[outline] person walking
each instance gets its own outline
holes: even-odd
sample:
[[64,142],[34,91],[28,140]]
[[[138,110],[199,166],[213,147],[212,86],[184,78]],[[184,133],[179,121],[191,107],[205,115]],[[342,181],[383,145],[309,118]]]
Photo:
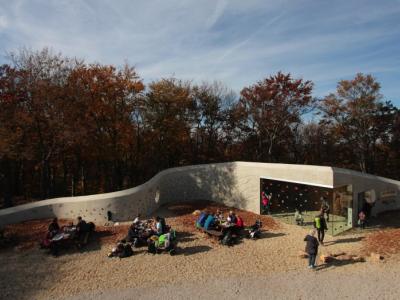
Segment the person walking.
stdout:
[[314,227],[317,231],[318,235],[318,240],[321,245],[323,245],[324,238],[325,234],[325,230],[328,230],[326,221],[324,217],[324,212],[321,210],[320,214],[315,217],[314,222]]
[[308,254],[308,268],[313,269],[316,267],[315,263],[318,252],[318,248],[319,244],[317,239],[315,237],[315,229],[314,229],[309,232],[309,233],[304,239],[306,242],[305,252]]

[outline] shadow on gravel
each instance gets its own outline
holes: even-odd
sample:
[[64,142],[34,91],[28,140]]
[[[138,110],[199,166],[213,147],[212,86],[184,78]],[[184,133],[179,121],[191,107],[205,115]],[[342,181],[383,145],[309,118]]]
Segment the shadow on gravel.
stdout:
[[186,256],[193,255],[198,253],[202,253],[210,251],[212,248],[208,246],[204,246],[200,245],[201,246],[194,246],[182,248],[179,248],[176,254],[177,255],[182,255]]
[[326,246],[342,243],[347,243],[358,242],[364,239],[364,237],[356,237],[354,238],[347,238],[339,239],[332,241],[328,241],[323,244]]
[[338,267],[347,265],[351,264],[362,263],[365,261],[355,261],[352,259],[344,260],[340,260],[334,259],[334,260],[328,263],[325,263],[321,265],[317,266],[315,270],[318,271],[330,268],[331,267]]
[[187,232],[178,232],[177,235],[177,240],[180,242],[190,242],[196,240],[197,240],[197,238],[193,233]]
[[283,233],[275,233],[266,231],[262,231],[260,237],[261,239],[266,238],[272,238],[284,236],[287,234]]

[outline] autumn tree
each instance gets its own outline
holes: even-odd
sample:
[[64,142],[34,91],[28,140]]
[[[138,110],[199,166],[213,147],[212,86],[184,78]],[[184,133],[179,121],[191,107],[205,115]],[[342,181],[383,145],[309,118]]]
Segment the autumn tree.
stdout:
[[98,64],[88,65],[84,65],[77,68],[71,73],[68,79],[68,93],[67,97],[69,103],[73,103],[73,107],[78,107],[79,111],[75,110],[76,115],[70,115],[69,129],[70,135],[69,141],[74,141],[71,145],[75,154],[76,167],[74,171],[76,179],[80,177],[81,186],[84,179],[85,169],[89,168],[88,162],[95,163],[102,172],[96,176],[104,179],[105,190],[109,191],[122,188],[124,184],[124,178],[130,174],[128,168],[131,155],[135,152],[133,141],[135,130],[135,125],[131,119],[144,86],[133,68],[127,65],[119,70],[112,66],[105,66]]
[[280,154],[273,151],[277,146],[282,144],[292,133],[292,129],[301,123],[301,117],[313,109],[315,101],[311,95],[313,86],[312,82],[301,79],[293,79],[290,74],[284,74],[278,71],[278,73],[242,90],[238,109],[245,119],[242,125],[243,130],[247,132],[250,151],[255,151],[255,155],[254,159],[260,161],[276,161]]
[[323,118],[321,122],[329,125],[331,130],[336,138],[336,143],[341,144],[341,152],[346,152],[356,165],[349,161],[347,166],[357,168],[364,172],[374,172],[374,160],[377,154],[377,150],[380,144],[390,138],[390,130],[393,122],[393,118],[395,110],[393,106],[390,102],[383,102],[380,92],[380,85],[372,75],[366,75],[359,73],[353,80],[342,80],[338,84],[336,93],[328,95],[321,104],[321,109],[323,112]]
[[224,149],[226,145],[226,139],[229,134],[224,130],[228,112],[235,100],[235,96],[233,92],[227,89],[225,86],[218,82],[211,83],[213,84],[205,83],[199,86],[193,86],[192,93],[195,102],[194,119],[195,121],[193,130],[194,148],[194,161],[201,162],[220,161],[224,161]]
[[195,104],[192,96],[190,84],[174,78],[161,79],[163,80],[150,83],[144,99],[146,110],[144,116],[148,134],[147,143],[149,146],[148,152],[152,155],[147,158],[154,164],[154,166],[159,170],[187,163],[188,159],[190,135],[191,128],[194,121],[192,112],[195,108]]

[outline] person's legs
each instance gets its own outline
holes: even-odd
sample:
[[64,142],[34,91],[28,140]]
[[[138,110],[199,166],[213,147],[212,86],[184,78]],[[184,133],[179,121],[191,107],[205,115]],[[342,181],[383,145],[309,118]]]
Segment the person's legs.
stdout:
[[318,242],[321,242],[321,232],[322,230],[321,229],[317,229],[318,237]]
[[323,229],[321,229],[321,236],[320,243],[323,244],[325,234],[325,230]]
[[316,255],[317,254],[312,254],[311,257],[311,266],[314,267],[315,267]]
[[313,254],[308,253],[308,267],[311,267],[312,266],[313,258],[312,259]]

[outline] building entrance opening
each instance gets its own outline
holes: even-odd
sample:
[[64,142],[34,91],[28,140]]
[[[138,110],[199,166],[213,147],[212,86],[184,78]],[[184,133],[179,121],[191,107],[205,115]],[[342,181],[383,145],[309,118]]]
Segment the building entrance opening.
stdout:
[[286,223],[313,228],[316,217],[323,212],[326,220],[328,229],[327,233],[331,235],[336,235],[352,227],[353,222],[352,201],[352,186],[348,185],[336,188],[306,184],[302,183],[290,182],[261,178],[260,181],[260,202],[261,214],[270,214],[275,217]]
[[372,216],[373,212],[373,208],[375,204],[376,200],[376,195],[375,190],[367,190],[369,191],[365,191],[358,194],[358,215],[362,210],[365,215],[367,220]]

